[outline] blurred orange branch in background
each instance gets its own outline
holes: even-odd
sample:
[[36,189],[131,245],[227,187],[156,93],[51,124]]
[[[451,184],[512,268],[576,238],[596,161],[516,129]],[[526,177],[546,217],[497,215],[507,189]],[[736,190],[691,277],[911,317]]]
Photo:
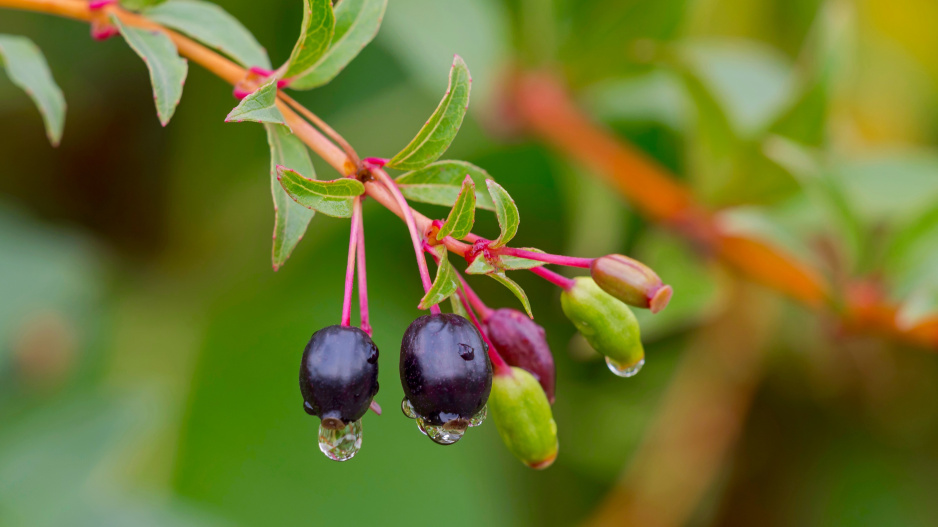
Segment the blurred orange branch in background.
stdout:
[[898,326],[896,316],[898,307],[888,302],[881,293],[865,290],[863,296],[851,291],[845,292],[845,306],[836,310],[830,285],[818,271],[760,240],[724,232],[709,212],[694,199],[690,190],[674,180],[665,168],[593,121],[578,107],[560,81],[553,75],[541,72],[520,73],[513,81],[512,93],[514,108],[522,122],[529,130],[555,148],[589,167],[602,177],[648,218],[668,226],[682,234],[703,252],[715,255],[750,279],[773,289],[815,310],[828,309],[837,313],[845,329],[886,334],[912,344],[938,351],[938,317],[929,318],[910,328]]

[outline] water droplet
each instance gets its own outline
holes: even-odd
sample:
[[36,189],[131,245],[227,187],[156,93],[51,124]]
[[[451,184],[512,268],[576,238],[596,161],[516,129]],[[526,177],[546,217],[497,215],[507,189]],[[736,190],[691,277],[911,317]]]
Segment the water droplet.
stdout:
[[469,361],[473,360],[474,356],[474,349],[470,346],[461,342],[459,345],[459,354],[464,360]]
[[[461,419],[454,424],[455,420],[439,426],[424,424],[425,432],[427,436],[437,444],[446,445],[452,444],[460,440],[465,433],[469,425],[468,421]],[[423,420],[418,420],[419,424]]]
[[409,400],[405,397],[402,401],[401,406],[402,411],[405,416],[411,419],[417,419],[417,415],[412,405]]
[[329,458],[336,461],[347,461],[356,455],[361,448],[362,440],[362,424],[360,419],[349,424],[344,428],[336,430],[325,428],[320,425],[319,432],[319,446],[321,451]]
[[423,419],[417,416],[416,420],[418,428],[423,435],[427,435],[427,431]]
[[479,412],[474,415],[470,421],[470,427],[476,427],[481,425],[485,420],[487,416],[487,406],[483,406],[483,407]]
[[618,363],[607,357],[606,362],[609,369],[612,373],[620,377],[627,378],[632,377],[639,373],[646,361],[642,358],[639,362],[627,367],[623,367]]

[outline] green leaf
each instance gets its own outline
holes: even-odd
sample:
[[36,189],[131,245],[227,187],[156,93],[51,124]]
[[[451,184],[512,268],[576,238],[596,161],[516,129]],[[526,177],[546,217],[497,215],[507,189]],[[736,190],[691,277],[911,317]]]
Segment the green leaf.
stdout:
[[462,182],[467,174],[472,178],[476,186],[476,206],[483,209],[494,210],[494,204],[487,190],[480,190],[486,187],[484,182],[492,178],[485,170],[470,163],[462,161],[438,161],[420,169],[408,172],[396,178],[396,182],[404,195],[410,200],[427,203],[452,207],[460,194]]
[[147,18],[164,25],[178,30],[213,48],[223,52],[246,67],[257,66],[268,69],[272,66],[265,50],[241,23],[217,4],[195,0],[170,0],[147,9],[143,13]]
[[301,77],[308,74],[329,48],[335,28],[335,16],[332,5],[331,0],[304,0],[304,15],[300,36],[284,68],[283,78]]
[[[537,261],[519,257],[506,255],[499,256],[499,268],[503,270],[524,270],[539,267],[546,265],[546,262]],[[532,252],[542,253],[545,252],[534,248],[521,248],[524,250]]]
[[700,39],[682,43],[676,48],[687,72],[698,79],[719,104],[735,131],[744,137],[751,137],[776,119],[796,95],[791,63],[783,53],[769,46],[757,42],[738,39]]
[[474,224],[476,199],[475,201],[475,186],[470,176],[467,175],[463,183],[462,190],[459,195],[445,222],[439,231],[437,238],[441,239],[447,236],[451,236],[457,239],[462,239],[470,233]]
[[388,162],[388,167],[404,170],[413,170],[422,168],[440,157],[448,148],[458,131],[468,108],[471,83],[469,70],[462,58],[456,55],[450,72],[448,89],[437,108],[410,144]]
[[[545,265],[547,263],[518,257],[505,255],[499,256],[497,262],[493,263],[486,258],[485,255],[480,253],[466,269],[466,274],[493,274],[491,273],[513,270],[525,270]],[[523,248],[523,250],[543,253],[543,251],[532,248]]]
[[237,122],[248,121],[286,124],[283,116],[276,104],[278,90],[277,85],[278,80],[274,78],[247,96],[227,115],[225,122]]
[[497,248],[505,245],[515,236],[520,220],[518,209],[514,201],[505,189],[492,180],[488,180],[486,183],[493,200],[500,229],[500,236],[489,246],[492,248]]
[[315,178],[315,171],[306,146],[283,125],[265,124],[271,155],[270,176],[275,215],[275,223],[273,237],[272,260],[274,270],[278,270],[288,258],[304,234],[315,212],[299,204],[290,197],[278,181],[277,166],[288,166],[304,177]]
[[468,274],[472,274],[476,275],[481,274],[491,274],[499,270],[491,264],[483,253],[479,253],[465,271]]
[[464,306],[459,298],[458,294],[452,294],[449,299],[451,303],[452,311],[455,314],[459,315],[468,320],[470,317]]
[[531,306],[526,294],[519,284],[508,278],[503,272],[489,273],[488,275],[498,281],[512,292],[521,302],[529,317],[533,318],[533,314],[531,308]]
[[335,28],[330,47],[311,68],[308,73],[292,81],[289,86],[294,89],[312,89],[329,83],[342,71],[377,34],[387,7],[387,0],[343,0],[335,10]]
[[351,217],[354,198],[365,192],[363,184],[355,179],[345,178],[329,181],[319,181],[305,178],[295,171],[283,166],[277,166],[278,178],[284,190],[298,203],[303,206],[334,217]]
[[149,71],[154,94],[158,117],[163,126],[167,125],[180,101],[188,69],[188,62],[179,56],[176,47],[166,34],[158,31],[152,31],[128,27],[123,24],[116,15],[112,14],[111,19],[129,45],[144,61]]
[[48,137],[53,146],[57,146],[60,142],[64,127],[66,105],[63,94],[53,78],[45,58],[32,41],[24,37],[5,35],[0,35],[0,64],[4,65],[7,73],[14,84],[24,90],[37,106],[43,119]]
[[120,5],[125,8],[130,10],[139,11],[143,9],[161,4],[167,0],[120,0]]
[[458,287],[459,282],[454,269],[448,260],[445,248],[439,249],[439,261],[436,276],[430,289],[420,301],[418,308],[422,310],[428,309],[432,306],[438,304],[454,294]]

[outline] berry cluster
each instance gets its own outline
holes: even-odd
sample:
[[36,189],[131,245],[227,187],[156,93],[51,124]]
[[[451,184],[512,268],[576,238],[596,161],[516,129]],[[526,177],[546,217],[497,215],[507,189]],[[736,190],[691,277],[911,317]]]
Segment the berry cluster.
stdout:
[[[411,233],[426,294],[418,306],[431,312],[414,320],[403,334],[398,367],[403,390],[402,410],[433,442],[447,446],[460,440],[469,428],[481,425],[490,411],[503,442],[516,457],[534,469],[550,467],[558,452],[557,427],[550,410],[555,398],[555,365],[543,328],[532,320],[526,296],[505,275],[506,270],[526,269],[560,287],[563,312],[596,351],[605,356],[610,371],[625,378],[636,374],[645,362],[637,319],[626,304],[658,312],[668,304],[672,292],[649,267],[619,254],[590,259],[553,255],[530,249],[514,249],[466,232],[455,240],[443,221],[434,221],[421,233],[416,227],[412,214],[404,214]],[[356,455],[362,444],[362,418],[370,407],[380,414],[380,408],[373,400],[378,391],[378,350],[372,339],[368,319],[361,198],[354,202],[342,323],[316,331],[305,348],[300,369],[300,386],[306,412],[321,419],[319,441],[321,450],[330,458],[342,462]],[[493,275],[518,293],[528,313],[509,308],[491,309],[485,304],[447,260],[447,249],[463,256],[469,262],[466,273]],[[379,162],[368,160],[369,173],[410,210],[394,181],[384,173]],[[351,326],[351,296],[357,268],[362,329]],[[544,268],[545,263],[590,269],[590,275],[570,279]],[[437,277],[431,282],[426,267],[426,253],[437,263]],[[438,304],[449,297],[454,313],[442,313]]]

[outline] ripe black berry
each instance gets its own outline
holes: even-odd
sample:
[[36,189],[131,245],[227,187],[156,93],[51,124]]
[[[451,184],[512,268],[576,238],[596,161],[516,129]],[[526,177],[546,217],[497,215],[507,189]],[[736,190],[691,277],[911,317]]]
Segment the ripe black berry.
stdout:
[[320,417],[324,428],[331,429],[341,429],[350,423],[358,420],[366,413],[374,396],[378,391],[378,348],[367,334],[359,328],[334,325],[322,329],[314,333],[306,347],[302,358],[299,379],[306,412]]
[[492,386],[492,367],[487,354],[487,349],[478,330],[465,318],[453,314],[424,315],[414,321],[407,329],[402,342],[400,362],[400,373],[405,395],[417,416],[428,425],[463,431],[470,425],[472,418],[482,410],[486,403]]

